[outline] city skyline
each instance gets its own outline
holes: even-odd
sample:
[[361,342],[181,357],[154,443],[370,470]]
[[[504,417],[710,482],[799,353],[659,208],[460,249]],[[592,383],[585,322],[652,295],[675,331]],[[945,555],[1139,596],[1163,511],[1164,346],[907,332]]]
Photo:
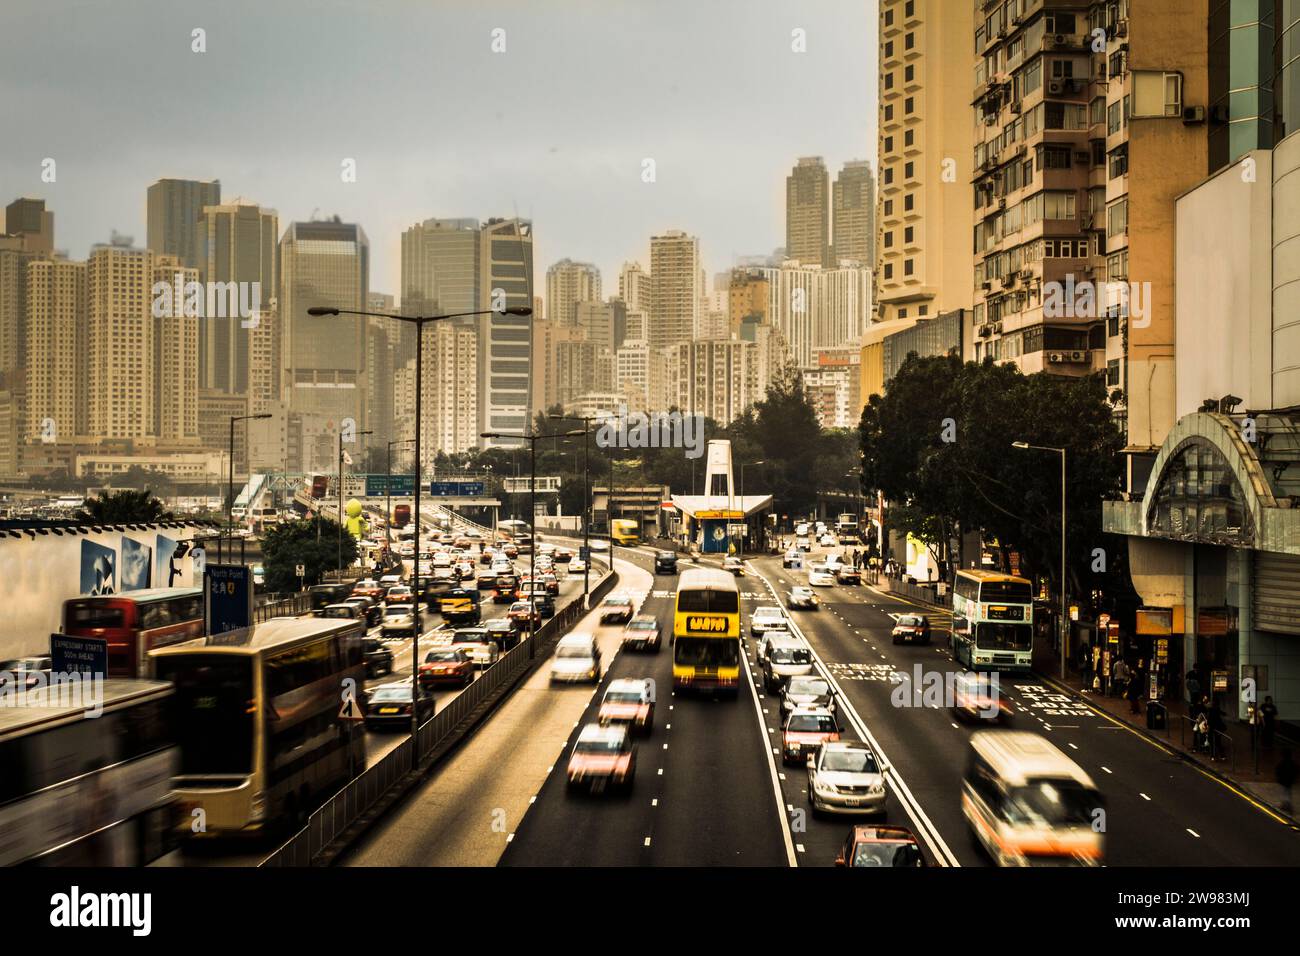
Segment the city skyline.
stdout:
[[[797,155],[822,155],[834,172],[847,160],[875,158],[875,48],[869,39],[877,5],[822,1],[791,11],[776,3],[718,3],[701,10],[682,3],[617,8],[615,20],[561,17],[568,4],[537,10],[513,3],[489,3],[468,10],[367,10],[369,30],[322,16],[310,59],[283,42],[301,21],[290,4],[267,10],[244,4],[194,14],[199,5],[142,4],[125,13],[85,10],[77,31],[50,32],[39,20],[39,5],[18,3],[6,12],[24,43],[0,43],[0,118],[25,136],[0,145],[0,177],[11,194],[43,199],[60,216],[57,248],[80,260],[115,230],[146,244],[146,190],[159,179],[220,180],[223,197],[241,197],[278,212],[280,224],[334,216],[360,225],[374,242],[370,287],[400,295],[401,233],[429,218],[524,218],[537,224],[536,261],[543,267],[563,258],[592,262],[609,278],[628,260],[647,261],[649,236],[678,228],[701,238],[703,260],[712,272],[784,244],[784,176]],[[468,74],[482,82],[454,100],[418,99],[433,114],[428,131],[411,131],[405,96],[422,81],[435,91]],[[738,86],[757,105],[800,99],[807,106],[794,121],[775,115],[760,124],[733,108]],[[138,45],[145,44],[153,69],[140,75],[123,73]],[[421,62],[415,44],[424,36],[457,38]],[[356,116],[363,134],[348,133],[335,125],[345,116]],[[366,67],[367,53],[389,66],[391,80]],[[275,107],[277,86],[298,105],[289,113]],[[310,76],[315,57],[332,62],[328,77]],[[585,99],[580,121],[565,118],[574,96]],[[471,146],[447,153],[448,129]],[[206,53],[191,52],[194,29],[203,29]],[[149,111],[122,111],[122,103],[148,98]],[[341,182],[346,159],[356,162],[356,182]],[[55,182],[41,181],[45,159],[54,159]],[[844,112],[869,118],[866,125],[837,122]],[[726,48],[766,54],[719,59]],[[63,63],[63,76],[44,76],[48,62]],[[654,161],[654,183],[642,182],[646,159]],[[665,86],[653,78],[667,67],[675,78]],[[330,55],[344,41],[352,45],[348,58]],[[811,55],[794,51],[796,29]],[[586,82],[593,69],[606,77],[601,85]],[[157,43],[159,34],[175,36],[175,47]],[[544,276],[532,278],[537,295],[544,289]],[[399,14],[408,28],[388,30]],[[149,23],[147,44],[135,27]],[[714,48],[721,34],[737,42]]]

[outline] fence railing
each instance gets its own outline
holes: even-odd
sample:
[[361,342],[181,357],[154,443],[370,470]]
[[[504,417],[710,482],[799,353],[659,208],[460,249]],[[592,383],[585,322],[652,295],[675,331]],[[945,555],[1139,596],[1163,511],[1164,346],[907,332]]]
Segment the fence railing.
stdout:
[[265,603],[254,608],[254,623],[260,623],[280,616],[299,616],[306,613],[311,609],[310,600],[310,595],[306,593],[300,593],[289,597]]
[[[581,595],[577,595],[530,636],[503,655],[445,707],[417,729],[418,751],[413,751],[410,737],[350,782],[310,816],[307,825],[261,862],[260,866],[309,866],[336,840],[393,789],[409,781],[411,775],[427,767],[447,749],[442,746],[462,737],[472,726],[470,719],[480,707],[511,688],[550,646],[587,613]],[[590,589],[590,606],[594,606],[612,589],[618,578],[611,569]],[[420,756],[418,763],[413,759],[417,752]]]
[[917,601],[941,607],[946,605],[949,599],[944,596],[938,595],[937,586],[932,584],[922,584],[909,582],[901,578],[887,577],[888,585],[891,592],[903,595]]

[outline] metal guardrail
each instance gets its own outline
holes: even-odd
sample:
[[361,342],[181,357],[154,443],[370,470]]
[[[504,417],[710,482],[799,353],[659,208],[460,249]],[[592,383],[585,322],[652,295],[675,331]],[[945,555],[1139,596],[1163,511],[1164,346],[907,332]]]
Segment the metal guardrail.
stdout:
[[937,594],[937,586],[910,583],[901,578],[887,578],[890,591],[921,602],[942,607],[946,601]]
[[266,603],[254,608],[254,623],[260,623],[280,616],[300,616],[311,610],[310,595],[306,593],[300,593],[290,597]]
[[[467,721],[479,707],[514,684],[525,673],[544,651],[588,612],[579,594],[528,638],[502,656],[445,707],[416,730],[421,760],[414,766],[410,737],[342,788],[310,816],[306,825],[259,864],[264,867],[308,866],[369,809],[412,774],[430,766],[445,744],[462,736],[471,728]],[[590,590],[590,603],[592,607],[612,589],[618,578],[610,569]]]

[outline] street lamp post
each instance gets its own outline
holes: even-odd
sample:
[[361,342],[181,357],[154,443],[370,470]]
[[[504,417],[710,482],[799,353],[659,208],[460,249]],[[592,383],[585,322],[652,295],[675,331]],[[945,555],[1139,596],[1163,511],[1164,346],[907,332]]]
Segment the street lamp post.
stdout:
[[554,414],[547,416],[553,420],[568,420],[583,421],[584,448],[583,453],[584,479],[583,526],[583,549],[586,556],[584,562],[584,607],[588,606],[589,594],[589,570],[590,556],[589,535],[591,515],[591,491],[589,467],[589,440],[591,424],[595,419],[590,417],[571,415]]
[[[338,452],[338,508],[337,512],[338,524],[338,540],[337,565],[341,581],[342,573],[342,541],[344,516],[343,511],[343,500],[344,496],[343,489],[343,429],[339,431]],[[373,434],[372,430],[357,432],[355,438]]]
[[227,533],[232,538],[231,551],[233,556],[233,542],[234,464],[233,455],[235,426],[236,422],[268,419],[273,416],[269,413],[262,413],[239,416],[230,416],[229,433],[228,474],[227,512]]
[[744,546],[748,531],[747,512],[744,493],[744,476],[745,468],[750,465],[757,466],[767,464],[766,460],[760,460],[752,462],[741,462],[741,469],[740,494],[740,509],[742,512],[742,520],[746,526],[746,530],[741,539],[739,551],[742,559]]
[[1063,681],[1066,677],[1066,662],[1068,654],[1069,615],[1068,610],[1066,568],[1066,530],[1067,526],[1066,483],[1066,449],[1062,447],[1038,446],[1018,441],[1012,443],[1015,448],[1022,450],[1030,449],[1054,452],[1060,454],[1061,512],[1060,585],[1060,621],[1059,628],[1060,650],[1060,676]]
[[[387,456],[386,497],[385,529],[386,533],[386,548],[391,554],[391,523],[392,519],[391,498],[392,450],[394,445],[415,443],[415,439],[404,439],[387,441]],[[417,518],[416,525],[416,546],[418,552],[418,539],[419,527]]]
[[[414,324],[417,330],[416,342],[415,421],[415,471],[416,477],[413,506],[415,529],[415,556],[412,587],[414,593],[415,625],[412,643],[412,659],[413,701],[411,727],[412,747],[412,767],[417,766],[419,757],[418,734],[418,707],[414,706],[418,689],[419,657],[419,639],[421,635],[420,586],[419,564],[420,556],[420,501],[421,451],[422,361],[423,357],[422,340],[424,326],[430,323],[454,318],[498,314],[495,310],[489,310],[426,316],[409,316],[391,313],[346,310],[330,307],[311,307],[306,311],[313,316],[338,316],[344,314],[356,316],[387,318]],[[527,316],[532,314],[531,306],[506,307],[503,314]]]
[[538,547],[538,538],[536,524],[536,444],[539,439],[576,436],[586,433],[580,430],[572,430],[567,432],[542,435],[517,435],[495,432],[484,432],[479,436],[485,439],[521,439],[530,443],[530,505],[532,516],[529,525],[531,542],[530,555],[530,573],[529,602],[531,610],[528,620],[528,637],[530,660],[535,652],[534,641],[534,618],[537,613],[535,595],[537,584],[535,563]]

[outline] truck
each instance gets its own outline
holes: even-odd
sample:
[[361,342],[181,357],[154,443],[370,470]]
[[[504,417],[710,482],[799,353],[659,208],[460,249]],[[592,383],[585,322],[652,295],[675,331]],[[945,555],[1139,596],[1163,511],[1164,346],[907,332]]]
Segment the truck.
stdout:
[[613,543],[621,546],[632,547],[640,544],[639,525],[636,520],[628,519],[614,519],[611,523],[611,529],[610,536]]

